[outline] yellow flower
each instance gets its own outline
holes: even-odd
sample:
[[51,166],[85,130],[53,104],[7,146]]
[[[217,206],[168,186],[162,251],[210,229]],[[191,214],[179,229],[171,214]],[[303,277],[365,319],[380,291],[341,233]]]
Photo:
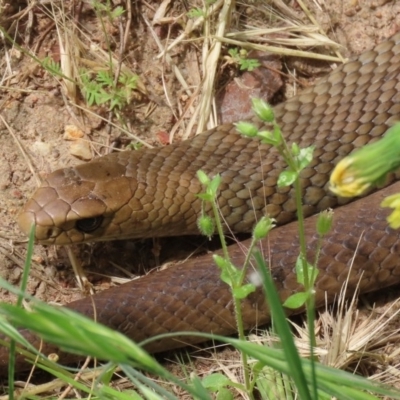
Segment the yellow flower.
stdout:
[[353,197],[361,194],[365,191],[370,187],[371,183],[367,181],[362,177],[357,177],[357,171],[352,165],[353,161],[351,157],[346,157],[339,162],[336,166],[331,175],[330,180],[330,190],[335,194],[342,197]]
[[382,201],[381,206],[381,207],[385,207],[392,208],[394,211],[388,216],[387,220],[391,228],[396,229],[400,228],[400,194],[396,194],[389,196]]
[[398,123],[389,129],[383,138],[371,144],[369,144],[354,152],[340,161],[332,172],[330,179],[330,190],[337,195],[344,197],[350,197],[362,195],[367,189],[384,181],[388,173],[393,171],[400,167],[400,123]]

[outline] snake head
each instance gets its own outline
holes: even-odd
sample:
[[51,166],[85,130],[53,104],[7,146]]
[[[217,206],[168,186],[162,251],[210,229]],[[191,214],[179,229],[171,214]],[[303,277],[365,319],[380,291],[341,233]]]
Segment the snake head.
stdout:
[[33,224],[35,224],[35,242],[43,244],[68,244],[92,241],[112,239],[120,235],[120,224],[116,215],[124,214],[123,209],[132,197],[133,189],[133,181],[124,176],[125,167],[115,162],[108,161],[80,165],[76,167],[61,169],[49,174],[46,179],[23,208],[18,217],[18,223],[21,230],[28,235]]

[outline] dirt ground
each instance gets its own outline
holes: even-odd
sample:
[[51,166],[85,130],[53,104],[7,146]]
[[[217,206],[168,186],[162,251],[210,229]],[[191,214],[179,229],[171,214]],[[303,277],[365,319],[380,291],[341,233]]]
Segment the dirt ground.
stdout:
[[[73,101],[63,82],[45,70],[23,52],[25,48],[42,60],[47,56],[58,63],[61,52],[57,30],[60,2],[38,2],[30,9],[31,2],[1,0],[0,24],[21,47],[10,44],[3,36],[1,47],[0,130],[0,276],[13,284],[19,284],[27,241],[16,226],[16,218],[20,209],[38,185],[38,178],[55,169],[89,160],[93,157],[107,153],[112,146],[136,141],[122,132],[121,126],[151,146],[162,146],[170,142],[169,133],[175,131],[174,141],[179,141],[188,130],[194,132],[197,123],[190,129],[190,120],[201,90],[202,76],[200,31],[194,31],[187,42],[181,43],[170,52],[170,56],[182,72],[190,90],[184,89],[177,80],[170,65],[160,56],[158,41],[164,46],[179,36],[184,29],[186,12],[194,7],[196,2],[179,2],[168,8],[159,24],[152,24],[160,6],[158,1],[132,2],[132,19],[124,49],[124,63],[139,75],[141,90],[134,92],[130,103],[121,112],[120,118],[112,116],[113,127],[104,122],[110,117],[106,106],[87,107],[79,90]],[[400,30],[400,2],[384,0],[311,0],[305,2],[322,30],[334,41],[340,44],[339,52],[345,57],[358,54]],[[133,253],[139,267],[147,269],[161,262],[174,260],[176,250],[159,243],[160,255],[154,256],[153,242],[136,241],[125,243],[82,246],[76,251],[86,268],[97,273],[88,274],[98,291],[114,284],[111,280],[100,275],[122,276],[109,262],[120,254],[117,263],[129,271]],[[83,296],[76,283],[64,250],[53,247],[37,246],[28,291],[40,299],[64,303]],[[293,92],[294,80],[298,90],[335,67],[336,63],[323,63],[298,58],[257,54],[261,61],[264,56],[273,67],[257,88],[261,94],[270,93],[273,101],[280,101]],[[238,31],[248,24],[261,27],[284,26],[284,22],[267,16],[270,8],[300,24],[311,25],[297,1],[248,1],[238,2],[231,21],[231,31]],[[89,1],[71,1],[61,2],[71,21],[76,22],[83,31],[78,36],[91,52],[95,47],[98,54],[107,50],[105,35]],[[217,115],[231,113],[225,121],[246,117],[238,111],[243,108],[243,95],[238,89],[226,86],[241,75],[236,67],[221,60],[215,88]],[[75,142],[64,139],[67,126],[74,126],[90,144],[79,158],[73,155]],[[121,34],[117,23],[105,25],[113,51],[118,52]],[[96,69],[100,63],[99,59],[85,55],[85,50],[80,48],[81,64]],[[6,301],[15,300],[8,292],[2,291],[0,299]],[[312,51],[332,54],[330,46]],[[198,360],[198,368],[209,368],[208,363]],[[193,247],[191,239],[183,239]],[[114,9],[121,3],[113,1]],[[388,295],[386,290],[382,295],[383,300]],[[27,160],[33,165],[32,171]],[[33,17],[33,25],[28,24]]]

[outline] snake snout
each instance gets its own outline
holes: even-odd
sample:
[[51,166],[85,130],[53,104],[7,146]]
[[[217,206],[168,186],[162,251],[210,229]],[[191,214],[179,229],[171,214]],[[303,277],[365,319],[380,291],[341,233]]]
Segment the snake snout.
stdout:
[[20,229],[25,235],[29,236],[30,231],[32,227],[35,223],[35,214],[32,212],[26,211],[24,210],[18,215],[17,222]]
[[[33,211],[27,210],[27,207],[25,207],[18,216],[17,221],[20,229],[25,235],[29,236],[32,228],[34,225],[34,237],[35,241],[44,244],[50,244],[54,243],[57,238],[60,234],[61,230],[53,225],[51,226],[42,225],[37,219],[37,214]],[[28,202],[27,205],[28,207],[30,202]]]

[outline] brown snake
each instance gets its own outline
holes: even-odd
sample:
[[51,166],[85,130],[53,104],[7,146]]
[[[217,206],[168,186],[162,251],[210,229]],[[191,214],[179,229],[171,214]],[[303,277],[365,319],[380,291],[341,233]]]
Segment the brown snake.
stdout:
[[[114,153],[83,165],[59,170],[50,174],[21,212],[19,223],[22,230],[28,232],[32,222],[36,223],[36,240],[40,243],[70,244],[79,242],[144,237],[167,236],[198,233],[196,222],[202,205],[195,195],[202,191],[195,172],[200,169],[209,174],[221,173],[222,181],[218,200],[221,212],[227,224],[233,232],[250,231],[257,219],[266,212],[281,224],[294,220],[295,208],[292,190],[276,188],[276,178],[284,166],[275,150],[257,141],[239,136],[232,125],[223,125],[187,141],[159,149]],[[304,209],[307,216],[329,207],[339,206],[341,201],[327,192],[327,183],[333,166],[352,150],[378,138],[400,117],[400,33],[340,67],[323,80],[275,108],[276,117],[288,142],[297,142],[301,147],[315,145],[314,161],[302,174]],[[230,334],[235,331],[230,290],[221,280],[210,256],[206,255],[117,287],[102,292],[92,297],[96,307],[98,320],[138,341],[166,332],[197,331]],[[400,181],[374,194],[335,210],[334,228],[324,241],[319,264],[320,272],[316,287],[317,305],[333,300],[348,276],[347,293],[353,293],[358,282],[362,293],[400,282],[400,264],[397,253],[400,243],[397,233],[388,228],[385,218],[389,211],[378,208],[381,200],[389,194],[400,191]],[[262,244],[282,299],[299,289],[293,269],[299,251],[296,224],[291,223],[275,229]],[[243,302],[243,317],[248,328],[268,322],[269,316],[262,291],[258,290]],[[154,342],[147,346],[148,351],[157,352],[197,342],[198,338],[185,337]],[[309,258],[313,259],[316,244],[314,216],[306,220]],[[67,306],[89,316],[93,315],[91,298],[83,298]],[[248,242],[229,247],[234,264],[241,265]],[[0,348],[0,368],[7,363],[7,352]],[[62,355],[60,363],[73,361],[76,356]],[[38,346],[38,340],[27,333],[28,339]],[[44,354],[56,350],[50,346],[46,346]]]

